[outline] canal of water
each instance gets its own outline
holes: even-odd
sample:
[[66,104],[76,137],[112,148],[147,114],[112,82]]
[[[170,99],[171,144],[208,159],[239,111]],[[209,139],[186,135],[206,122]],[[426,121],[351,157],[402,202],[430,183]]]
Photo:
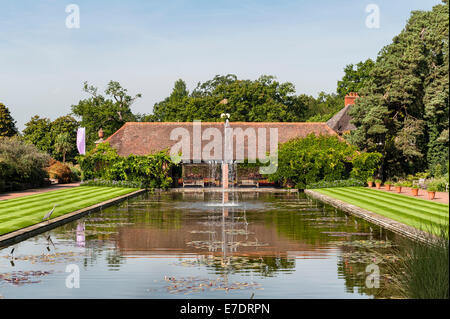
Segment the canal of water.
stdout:
[[148,193],[85,217],[19,243],[0,250],[0,297],[9,298],[255,298],[389,298],[398,296],[391,283],[391,270],[399,254],[411,242],[398,235],[312,199],[301,193],[236,193],[234,205],[219,206],[220,193]]

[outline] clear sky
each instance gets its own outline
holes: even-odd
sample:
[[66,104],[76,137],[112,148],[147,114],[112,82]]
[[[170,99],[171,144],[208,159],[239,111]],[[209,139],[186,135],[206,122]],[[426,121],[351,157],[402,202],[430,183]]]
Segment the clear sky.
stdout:
[[[211,79],[217,74],[235,74],[242,79],[257,79],[261,74],[275,75],[279,81],[293,82],[298,92],[316,96],[319,91],[335,92],[337,82],[342,76],[345,65],[376,57],[381,48],[391,42],[392,38],[402,30],[412,10],[430,10],[440,0],[333,0],[312,1],[300,0],[171,0],[148,1],[130,0],[125,1],[111,0],[0,0],[0,101],[9,107],[19,129],[35,114],[52,119],[70,112],[70,106],[86,96],[82,91],[82,82],[87,81],[103,90],[109,80],[119,81],[131,94],[142,93],[143,97],[132,106],[133,112],[150,113],[154,104],[169,95],[176,79],[183,78],[191,91],[199,81]],[[80,9],[80,28],[66,28],[66,6],[71,3],[77,4]],[[367,16],[366,5],[375,3],[380,9],[380,28],[367,28],[365,23]]]

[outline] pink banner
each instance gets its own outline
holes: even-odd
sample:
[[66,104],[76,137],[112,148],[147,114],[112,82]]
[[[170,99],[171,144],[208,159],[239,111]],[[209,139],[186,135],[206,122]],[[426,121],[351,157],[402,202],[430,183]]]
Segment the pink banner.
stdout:
[[83,127],[77,129],[77,148],[80,154],[85,155],[85,128]]

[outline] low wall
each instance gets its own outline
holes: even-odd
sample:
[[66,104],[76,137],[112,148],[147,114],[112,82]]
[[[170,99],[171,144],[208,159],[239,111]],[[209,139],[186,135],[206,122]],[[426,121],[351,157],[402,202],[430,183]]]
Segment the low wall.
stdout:
[[0,247],[8,246],[15,243],[25,240],[29,238],[80,218],[83,216],[88,214],[116,204],[130,198],[137,196],[146,192],[145,188],[137,191],[90,206],[79,210],[56,217],[56,218],[23,228],[19,230],[0,236]]
[[357,216],[377,225],[411,239],[429,244],[435,240],[435,237],[426,232],[419,230],[415,228],[383,216],[361,208],[356,206],[311,190],[305,190],[304,192],[311,197],[321,201],[345,212]]

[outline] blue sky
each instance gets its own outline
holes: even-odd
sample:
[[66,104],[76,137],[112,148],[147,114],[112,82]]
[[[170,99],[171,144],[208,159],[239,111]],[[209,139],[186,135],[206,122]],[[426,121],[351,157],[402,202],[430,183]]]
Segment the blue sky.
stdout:
[[[171,0],[161,1],[74,0],[70,1],[52,0],[0,0],[0,101],[9,107],[19,129],[35,114],[53,119],[70,112],[70,106],[87,96],[82,92],[82,82],[87,81],[103,90],[109,80],[119,81],[131,94],[142,93],[143,97],[132,106],[133,112],[150,113],[154,104],[169,95],[176,79],[183,78],[191,91],[199,81],[211,79],[214,75],[232,73],[243,79],[255,79],[264,74],[275,75],[279,81],[293,82],[298,92],[316,96],[319,91],[335,92],[337,82],[342,76],[345,65],[376,57],[381,48],[391,42],[392,38],[402,30],[412,10],[429,10],[441,1],[435,0],[350,0],[346,1],[258,0]],[[380,29],[370,29],[365,26],[366,6],[372,2],[380,7]],[[68,29],[65,25],[67,14],[64,9],[72,2],[80,7],[80,29]]]

